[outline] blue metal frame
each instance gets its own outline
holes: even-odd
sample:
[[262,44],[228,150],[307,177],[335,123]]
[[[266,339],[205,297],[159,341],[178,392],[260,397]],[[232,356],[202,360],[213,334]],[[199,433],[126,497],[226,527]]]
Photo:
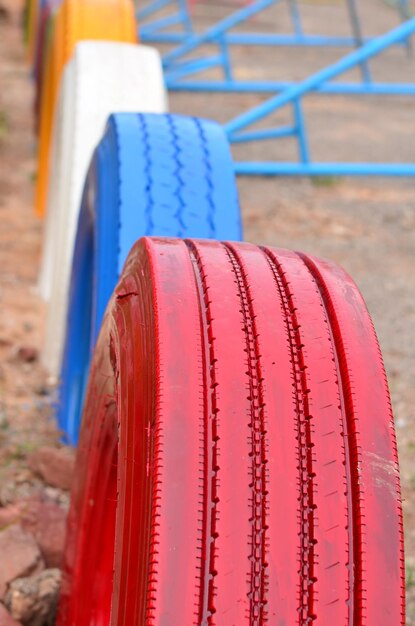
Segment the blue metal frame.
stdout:
[[[140,22],[149,18],[159,11],[171,7],[176,12],[160,20],[155,20],[147,24],[140,25],[140,34],[142,41],[154,43],[182,43],[186,41],[189,33],[193,32],[191,19],[186,0],[153,0],[137,11],[137,16]],[[293,35],[257,33],[227,33],[225,39],[228,44],[249,45],[315,46],[355,46],[357,37],[341,37],[321,35],[307,35],[302,28],[301,13],[298,0],[286,0],[288,3],[293,31]],[[163,32],[163,29],[179,23],[183,28],[181,31]],[[355,4],[355,13],[357,13],[357,7],[356,0],[345,0],[350,4]],[[409,0],[398,0],[403,4]],[[352,26],[355,26],[352,15]],[[404,16],[404,8],[400,12]]]
[[[228,43],[254,45],[331,46],[355,45],[361,29],[360,19],[357,12],[357,0],[347,0],[350,10],[352,25],[354,33],[354,38],[335,37],[316,35],[307,36],[302,28],[301,13],[298,0],[287,0],[289,8],[294,35],[269,35],[262,33],[253,33],[231,34],[227,35]],[[140,26],[140,33],[143,41],[155,43],[181,43],[186,40],[188,34],[193,32],[192,23],[187,4],[187,0],[151,0],[142,8],[137,10],[137,16],[140,22],[147,20],[159,11],[171,7],[178,10],[165,19],[159,21],[156,19],[146,24]],[[397,8],[403,21],[412,18],[409,0],[397,0]],[[163,32],[163,29],[176,24],[182,25],[182,30],[173,32]]]
[[[163,56],[167,88],[177,91],[246,92],[271,93],[286,89],[294,83],[286,81],[259,80],[240,81],[234,77],[229,48],[231,44],[249,45],[318,46],[361,47],[372,40],[363,36],[363,31],[358,9],[357,0],[346,0],[353,33],[353,37],[335,37],[305,34],[302,27],[298,0],[288,0],[294,34],[236,33],[228,31],[271,6],[281,3],[283,0],[256,0],[249,5],[233,13],[200,34],[193,33],[185,0],[154,0],[138,13],[139,17],[146,18],[163,8],[178,5],[179,13],[174,14],[176,19],[181,19],[185,32],[179,33],[161,32],[160,28],[170,25],[171,16],[142,27],[141,36],[143,41],[182,41],[180,45]],[[372,79],[369,64],[365,61],[360,61],[362,79],[361,83],[341,83],[320,86],[319,91],[330,93],[415,95],[415,86],[410,84],[375,83]],[[215,44],[219,48],[216,55],[188,60],[182,60],[204,44]],[[215,67],[220,67],[224,78],[217,80],[207,80],[193,76]],[[409,45],[407,40],[399,40],[398,45]],[[408,0],[399,0],[401,4]],[[406,13],[401,9],[402,16]]]
[[[299,162],[293,163],[270,162],[236,163],[236,173],[248,175],[319,175],[323,176],[360,175],[415,176],[415,164],[337,163],[320,163],[312,162],[308,145],[306,125],[302,110],[302,98],[310,92],[347,95],[396,95],[415,96],[415,83],[379,83],[372,79],[369,63],[370,59],[391,46],[411,47],[411,37],[415,30],[414,19],[408,19],[408,0],[397,0],[403,24],[385,35],[375,38],[364,38],[357,8],[357,0],[347,0],[354,37],[346,38],[304,35],[297,0],[289,0],[294,31],[293,35],[270,35],[258,33],[229,33],[231,29],[248,19],[248,18],[283,0],[256,0],[252,4],[233,13],[201,34],[191,33],[181,34],[181,44],[166,54],[163,59],[167,86],[171,91],[252,92],[278,94],[266,102],[232,121],[225,128],[232,143],[281,138],[291,136],[297,139],[299,152]],[[234,78],[229,52],[229,45],[234,43],[252,45],[276,45],[353,46],[357,49],[339,61],[299,83],[287,81],[242,81]],[[293,123],[287,126],[268,129],[241,131],[287,104],[293,107]],[[204,44],[215,44],[219,47],[217,55],[187,60],[187,56]],[[193,75],[214,67],[221,67],[223,74],[222,80],[188,79]],[[354,82],[343,82],[331,80],[354,67],[360,67],[362,80]],[[163,2],[163,7],[175,4],[179,0],[156,0],[151,3],[153,11]]]
[[[312,162],[307,143],[306,127],[302,112],[302,98],[316,90],[321,90],[330,81],[347,71],[366,62],[386,49],[398,43],[407,41],[415,32],[415,17],[393,30],[367,43],[361,48],[347,55],[337,62],[327,67],[297,84],[291,86],[272,98],[237,117],[224,127],[231,143],[238,143],[261,139],[273,139],[290,136],[297,137],[300,158],[298,162],[289,163],[275,162],[242,162],[236,164],[236,174],[253,175],[276,175],[341,176],[346,175],[415,176],[415,163],[320,163]],[[255,131],[245,131],[248,127],[274,113],[286,105],[291,105],[293,109],[294,125]]]
[[[136,12],[140,22],[147,20],[159,11],[172,6],[173,12],[177,6],[177,11],[166,17],[159,20],[155,19],[151,22],[140,25],[140,36],[142,41],[152,43],[182,43],[186,41],[189,34],[194,32],[186,0],[154,0]],[[313,35],[309,36],[304,33],[301,21],[301,14],[297,0],[287,0],[289,6],[292,25],[294,31],[292,35],[287,35],[259,33],[226,33],[226,40],[228,44],[248,45],[255,45],[322,46],[355,45],[355,39],[348,37],[340,37]],[[168,32],[163,32],[163,29],[179,23],[182,27],[182,31]],[[399,0],[403,3],[407,0]]]
[[[287,0],[294,34],[270,34],[258,32],[250,33],[225,33],[225,39],[228,44],[248,45],[307,46],[354,46],[365,41],[362,35],[362,26],[358,11],[357,0],[345,0],[348,6],[353,33],[353,37],[330,36],[324,35],[308,35],[304,32],[301,20],[301,13],[298,0]],[[187,0],[152,0],[142,8],[137,10],[137,16],[140,22],[140,34],[142,41],[156,43],[184,43],[190,34],[195,34],[187,5]],[[409,0],[398,0],[398,7],[402,21],[410,18]],[[161,10],[169,7],[173,9],[173,13],[159,20],[155,19],[152,22],[141,24]],[[177,24],[182,25],[182,30],[173,32],[163,32],[164,29]],[[258,2],[254,1],[251,5],[255,6]],[[280,0],[274,0],[275,4]]]
[[[192,24],[188,10],[187,4],[187,0],[152,0],[142,8],[137,10],[136,14],[140,24],[140,40],[144,42],[159,42],[166,41],[172,43],[182,41],[188,36],[193,33]],[[165,17],[157,19],[156,18],[146,24],[141,25],[142,22],[147,20],[152,17],[160,11],[170,6],[174,7],[177,6],[177,10]],[[168,28],[175,25],[181,25],[183,30],[175,33],[163,33],[163,29]]]

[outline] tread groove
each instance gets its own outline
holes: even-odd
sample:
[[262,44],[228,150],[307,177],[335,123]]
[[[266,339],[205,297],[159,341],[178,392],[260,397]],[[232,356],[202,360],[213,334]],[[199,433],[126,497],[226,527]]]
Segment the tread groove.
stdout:
[[215,582],[216,526],[219,499],[218,494],[219,470],[219,446],[217,394],[216,390],[218,385],[216,380],[215,363],[214,338],[211,327],[213,319],[211,314],[205,270],[197,249],[192,242],[187,240],[187,245],[192,264],[199,297],[200,314],[204,377],[204,422],[203,429],[204,433],[203,450],[204,455],[203,466],[203,493],[201,497],[203,504],[201,548],[200,583],[196,626],[207,626],[211,624],[214,613]]
[[261,626],[268,623],[267,604],[268,579],[267,572],[267,494],[268,475],[267,468],[266,426],[264,416],[263,380],[261,376],[260,359],[257,330],[255,326],[255,314],[249,288],[248,279],[237,252],[230,244],[224,244],[227,253],[235,275],[241,304],[241,311],[244,322],[243,330],[245,335],[249,382],[248,389],[248,399],[251,404],[251,450],[250,455],[252,459],[251,473],[252,503],[252,517],[250,521],[252,526],[251,547],[251,568],[249,574],[250,625],[255,626]]
[[144,150],[145,156],[145,176],[147,180],[146,189],[146,202],[145,213],[147,224],[145,233],[146,235],[151,234],[154,228],[153,220],[152,216],[155,203],[153,196],[153,191],[154,183],[152,175],[152,171],[153,163],[151,155],[152,150],[150,133],[147,125],[146,116],[142,114],[138,114],[138,119],[140,123],[143,135]]
[[333,339],[333,348],[339,375],[339,387],[342,405],[342,412],[345,416],[344,424],[345,428],[344,442],[346,455],[346,475],[348,480],[350,499],[349,538],[353,560],[349,569],[351,577],[350,592],[350,605],[352,609],[352,615],[350,615],[350,626],[361,623],[363,618],[363,578],[362,555],[364,548],[361,533],[362,522],[364,515],[362,509],[362,497],[358,473],[359,461],[358,442],[354,414],[351,385],[341,332],[332,300],[328,289],[318,268],[307,255],[299,253],[299,257],[302,259],[316,283],[320,292]]
[[186,208],[186,204],[183,198],[183,190],[184,182],[182,174],[183,166],[181,155],[183,151],[180,145],[180,136],[177,130],[173,115],[167,115],[166,117],[169,129],[171,133],[174,152],[174,160],[176,167],[175,171],[174,171],[176,183],[176,189],[173,194],[177,197],[179,206],[175,216],[180,228],[177,234],[178,237],[183,237],[186,230],[186,225],[183,219],[183,213]]
[[327,290],[322,284],[322,278],[318,270],[306,255],[301,253],[297,253],[299,257],[305,264],[319,291],[331,339],[334,361],[337,372],[338,385],[344,437],[343,442],[345,457],[345,468],[348,511],[348,526],[349,558],[348,566],[349,578],[349,607],[348,626],[352,626],[355,622],[354,592],[355,570],[356,555],[355,554],[355,510],[353,482],[353,461],[349,439],[349,428],[344,380],[340,356],[336,339],[335,329],[331,319],[332,315],[329,307]]
[[299,555],[300,565],[299,600],[298,612],[301,625],[306,625],[314,621],[317,617],[314,612],[314,584],[316,580],[314,576],[315,549],[314,526],[314,481],[312,449],[312,439],[307,397],[308,393],[307,382],[304,372],[306,368],[300,332],[289,286],[285,273],[275,254],[267,248],[262,248],[266,257],[281,297],[286,316],[286,320],[293,372],[293,391],[297,414],[299,475],[298,480],[300,513],[299,511],[300,540],[300,551]]
[[210,231],[209,237],[214,239],[216,230],[215,225],[216,206],[213,195],[214,189],[212,165],[212,157],[209,151],[206,133],[203,125],[199,118],[193,118],[199,133],[201,145],[203,152],[203,160],[205,168],[205,173],[208,190],[206,197],[209,208],[209,211],[207,217],[207,221],[209,225]]
[[160,359],[159,319],[158,314],[159,307],[157,290],[153,288],[152,293],[155,314],[154,319],[155,343],[155,363],[154,367],[156,383],[158,393],[155,402],[155,417],[154,424],[148,423],[149,430],[148,435],[151,439],[151,448],[152,460],[151,475],[152,479],[151,490],[150,521],[149,553],[147,587],[145,601],[145,623],[149,626],[154,625],[154,613],[157,607],[157,585],[159,581],[160,553],[159,549],[160,541],[160,525],[162,497],[162,489],[163,443],[163,422],[160,418],[160,399],[163,386],[163,376],[161,372]]

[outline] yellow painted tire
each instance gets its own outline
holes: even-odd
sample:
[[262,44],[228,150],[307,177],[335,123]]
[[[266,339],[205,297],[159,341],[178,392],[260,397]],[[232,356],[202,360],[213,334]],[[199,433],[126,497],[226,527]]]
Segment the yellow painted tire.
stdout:
[[84,40],[96,40],[117,41],[131,43],[137,43],[137,27],[133,3],[129,0],[65,0],[56,12],[49,45],[46,56],[40,106],[40,117],[38,159],[38,170],[35,205],[36,211],[39,216],[43,215],[45,210],[47,193],[51,134],[56,101],[59,85],[63,69],[71,57],[77,42]]

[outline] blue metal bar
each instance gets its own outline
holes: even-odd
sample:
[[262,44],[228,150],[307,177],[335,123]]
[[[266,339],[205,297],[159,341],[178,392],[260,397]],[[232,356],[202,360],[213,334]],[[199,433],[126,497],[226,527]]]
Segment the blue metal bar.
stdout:
[[[244,81],[238,80],[228,81],[202,80],[192,81],[188,80],[179,82],[175,80],[176,74],[169,71],[166,75],[166,84],[169,90],[174,91],[209,92],[246,93],[274,93],[291,88],[299,83],[283,81]],[[334,82],[321,85],[314,88],[310,88],[309,92],[337,95],[390,95],[411,96],[415,96],[415,83],[371,83],[367,85],[361,82],[351,83]]]
[[265,176],[359,176],[372,176],[415,177],[415,164],[401,163],[327,163],[323,162],[305,163],[283,162],[237,162],[235,165],[235,174],[240,175]]
[[[347,0],[348,8],[354,36],[355,40],[355,47],[360,48],[363,44],[363,35],[361,23],[356,2],[356,0]],[[370,70],[369,63],[364,61],[360,64],[362,75],[363,81],[370,82],[371,80],[371,74]]]
[[299,83],[289,88],[258,106],[239,116],[226,125],[225,129],[231,139],[233,134],[254,122],[261,120],[269,114],[309,92],[318,88],[323,84],[359,64],[362,60],[366,60],[376,55],[396,42],[404,39],[415,32],[415,17],[389,32],[371,41],[361,48],[347,55],[335,63],[327,67]]
[[232,64],[231,62],[228,45],[223,37],[220,37],[218,44],[220,48],[221,52],[222,59],[222,63],[224,75],[224,79],[228,82],[233,80]]
[[294,28],[294,31],[297,36],[302,37],[304,34],[301,21],[301,16],[297,0],[288,0],[291,17]]
[[[399,0],[399,9],[402,22],[403,21],[410,19],[412,13],[410,7],[409,0]],[[413,47],[411,41],[408,39],[406,42],[406,46],[408,54],[408,55],[412,55],[413,51]]]
[[[137,17],[140,22],[151,16],[170,5],[177,5],[178,12],[163,18],[141,25],[140,32],[140,36],[143,41],[153,41],[159,37],[164,38],[167,34],[169,38],[173,37],[173,41],[177,41],[190,36],[193,32],[192,25],[187,6],[187,0],[154,0],[142,9],[137,11]],[[176,24],[182,24],[184,32],[178,33],[163,33],[162,30]]]
[[[224,38],[229,45],[275,46],[296,47],[350,47],[355,46],[355,39],[351,37],[330,36],[318,35],[304,35],[300,36],[288,34],[278,34],[254,33],[225,33]],[[141,37],[142,41],[158,43],[181,43],[189,38],[187,34],[175,32],[147,34],[146,32],[142,32],[144,27],[141,27]],[[362,43],[366,43],[374,39],[365,37]],[[405,46],[405,42],[397,42],[397,45]]]
[[[225,36],[228,43],[235,45],[241,45],[270,46],[275,45],[279,46],[306,47],[310,46],[314,47],[350,47],[355,46],[355,38],[346,36],[333,36],[304,34],[300,36],[287,34],[277,34],[257,33],[227,33]],[[362,45],[374,39],[373,37],[362,38]]]
[[228,30],[268,7],[281,1],[282,0],[257,0],[256,2],[233,13],[209,29],[204,34],[190,36],[183,44],[163,56],[164,65],[167,66],[172,62],[184,55],[187,54],[204,43],[208,43],[216,40]]
[[142,27],[142,33],[147,34],[172,26],[177,24],[182,23],[182,17],[181,13],[176,13],[171,15],[161,18],[150,23]]
[[287,137],[295,135],[297,132],[297,128],[293,126],[284,126],[279,128],[269,129],[261,129],[261,130],[243,133],[238,134],[233,143],[239,143],[252,141],[259,140],[264,140]]
[[411,12],[409,0],[399,0],[399,7],[401,18],[402,20],[406,20],[410,18],[411,16]]
[[180,43],[187,39],[188,35],[184,33],[169,32],[165,33],[154,32],[147,33],[141,25],[139,30],[140,38],[141,42],[146,43]]
[[[226,61],[222,54],[216,56],[199,58],[180,63],[175,70],[169,73],[169,80],[172,81],[178,80],[184,76],[186,76],[210,69],[213,67],[221,66],[226,68]],[[231,75],[229,80],[232,80]]]
[[186,34],[189,36],[194,33],[193,32],[193,28],[191,19],[189,13],[187,4],[187,0],[178,0],[179,2],[180,11],[182,16],[182,20]]
[[151,2],[141,9],[137,10],[137,16],[139,20],[143,20],[167,6],[172,3],[172,0],[156,0]]
[[303,163],[308,163],[310,160],[310,156],[308,143],[304,118],[301,101],[297,99],[293,102],[294,108],[294,112],[296,123],[296,130],[298,138],[300,157]]

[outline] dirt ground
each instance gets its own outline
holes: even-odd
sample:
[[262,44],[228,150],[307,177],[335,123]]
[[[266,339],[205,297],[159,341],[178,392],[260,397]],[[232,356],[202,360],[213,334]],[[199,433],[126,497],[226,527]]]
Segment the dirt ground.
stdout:
[[[363,292],[378,332],[388,372],[395,415],[401,465],[405,523],[408,612],[407,625],[415,625],[415,361],[415,183],[413,179],[325,178],[240,178],[239,185],[246,235],[248,241],[304,250],[336,260],[350,272]],[[24,465],[27,454],[41,445],[55,443],[57,435],[50,413],[51,391],[37,358],[42,342],[43,309],[35,290],[41,243],[41,225],[34,216],[32,206],[35,171],[35,142],[32,132],[32,90],[22,44],[18,3],[8,0],[13,12],[0,20],[0,477],[12,467]],[[358,98],[311,96],[305,108],[313,156],[318,160],[366,160],[415,161],[415,98]],[[298,79],[338,58],[342,50],[265,49],[234,49],[239,77],[264,76],[288,79]],[[254,95],[217,95],[174,93],[170,97],[171,111],[211,117],[224,123],[262,99]],[[309,32],[333,32],[333,23],[338,34],[347,33],[343,2],[310,0],[303,4],[305,26]],[[415,80],[415,58],[401,48],[395,48],[373,64],[375,76],[383,80]],[[293,139],[239,147],[235,154],[238,159],[296,159],[296,149]],[[362,9],[368,34],[377,34],[398,24],[398,15],[381,0],[365,0]],[[201,27],[220,14],[219,1],[197,7],[197,20]],[[253,20],[252,26],[271,29],[273,22],[264,16]],[[272,18],[280,21],[281,32],[288,26],[286,13],[282,10]],[[288,117],[284,111],[272,121],[281,122]]]
[[35,163],[35,143],[32,132],[32,119],[31,112],[32,90],[24,57],[18,11],[0,20],[0,256],[0,483],[2,470],[40,445],[48,444],[56,440],[56,431],[52,421],[46,418],[50,401],[45,376],[38,365],[36,351],[40,348],[42,333],[42,305],[36,294],[35,285],[37,276],[40,245],[41,225],[36,219],[32,210]]

